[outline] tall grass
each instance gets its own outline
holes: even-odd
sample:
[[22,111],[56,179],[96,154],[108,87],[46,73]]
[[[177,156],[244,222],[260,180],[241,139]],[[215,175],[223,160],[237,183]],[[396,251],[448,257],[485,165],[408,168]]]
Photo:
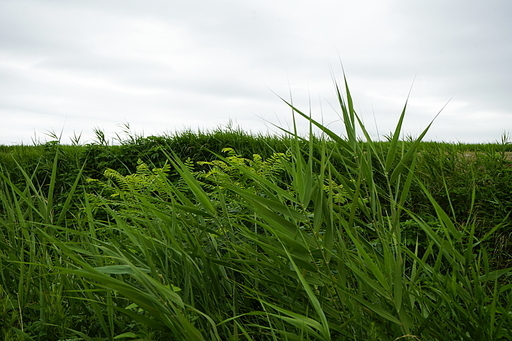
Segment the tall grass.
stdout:
[[[106,170],[107,181],[93,181],[80,190],[78,173],[68,196],[83,190],[79,203],[66,202],[54,212],[58,156],[54,160],[49,188],[41,189],[26,172],[24,188],[3,175],[0,196],[2,207],[0,245],[0,329],[5,340],[112,340],[116,339],[163,340],[500,340],[512,339],[512,269],[491,267],[488,253],[471,220],[463,225],[455,224],[451,212],[444,211],[417,175],[418,148],[429,127],[415,140],[405,144],[399,140],[406,110],[405,106],[384,155],[380,143],[373,142],[354,109],[347,82],[336,89],[345,130],[343,138],[289,103],[296,119],[305,119],[323,135],[303,138],[289,130],[288,153],[270,155],[266,163],[259,159],[217,155],[218,162],[206,160],[211,168],[199,173],[193,163],[183,161],[166,147],[168,165],[153,169],[140,163],[137,173],[126,176],[114,170]],[[409,202],[412,188],[419,188],[429,201],[435,218],[429,220],[415,213]],[[179,181],[170,181],[167,175],[171,170],[179,173]],[[502,227],[498,225],[490,228],[490,235]]]

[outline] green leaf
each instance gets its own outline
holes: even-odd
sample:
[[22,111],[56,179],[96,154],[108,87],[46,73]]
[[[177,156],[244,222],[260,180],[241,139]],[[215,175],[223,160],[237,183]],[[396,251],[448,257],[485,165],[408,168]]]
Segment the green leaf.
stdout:
[[132,332],[125,332],[127,333],[123,333],[116,336],[115,335],[114,339],[131,338],[135,338],[139,336],[138,335]]
[[[128,265],[110,265],[112,266],[96,267],[93,269],[95,270],[105,274],[133,274],[137,273],[134,270],[132,266]],[[137,271],[140,271],[148,273],[151,271],[147,269],[138,268]]]

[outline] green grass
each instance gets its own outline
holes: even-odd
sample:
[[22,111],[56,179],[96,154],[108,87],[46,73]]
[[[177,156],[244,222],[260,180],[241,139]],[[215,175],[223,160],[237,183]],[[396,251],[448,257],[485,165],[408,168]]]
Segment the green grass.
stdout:
[[[284,138],[262,137],[253,140],[240,130],[224,137],[220,131],[202,135],[182,134],[183,146],[193,146],[194,160],[186,159],[191,151],[172,144],[180,138],[135,137],[113,148],[102,143],[80,147],[80,153],[74,153],[67,146],[51,145],[53,156],[30,167],[15,161],[16,172],[2,168],[0,189],[0,332],[5,340],[436,340],[504,340],[512,338],[512,271],[507,260],[497,258],[488,242],[511,231],[507,216],[512,198],[506,192],[508,161],[499,158],[494,147],[486,147],[475,161],[459,158],[460,147],[420,142],[429,127],[417,140],[400,141],[405,106],[393,134],[386,143],[371,141],[354,109],[346,82],[337,91],[345,132],[342,138],[291,105],[295,120],[303,119],[323,135],[300,137],[292,129]],[[88,160],[103,160],[110,149],[125,164],[93,172]],[[133,145],[140,149],[142,162],[121,157]],[[501,212],[490,216],[485,204]],[[73,174],[61,171],[75,163]]]

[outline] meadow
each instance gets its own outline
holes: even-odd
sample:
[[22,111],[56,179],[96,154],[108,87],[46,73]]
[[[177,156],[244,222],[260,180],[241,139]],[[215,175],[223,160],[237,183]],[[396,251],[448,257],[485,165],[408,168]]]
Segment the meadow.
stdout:
[[62,145],[56,135],[52,141],[29,146],[0,146],[0,338],[7,340],[274,340],[512,340],[512,324],[512,146],[505,135],[495,144],[470,145],[422,141],[430,126],[417,138],[403,138],[402,125],[406,117],[406,107],[398,117],[396,128],[384,142],[372,140],[355,111],[346,81],[337,91],[344,133],[334,132],[290,104],[295,120],[307,120],[315,133],[300,137],[294,129],[275,136],[252,136],[239,129],[220,129],[209,132],[185,131],[174,135],[145,137],[128,134],[112,146],[100,130],[94,143]]

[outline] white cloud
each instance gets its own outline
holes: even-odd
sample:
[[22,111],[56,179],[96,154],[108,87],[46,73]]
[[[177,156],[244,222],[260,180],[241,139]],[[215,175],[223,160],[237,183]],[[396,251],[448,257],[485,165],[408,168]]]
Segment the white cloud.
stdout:
[[0,144],[29,142],[35,130],[40,133],[64,128],[64,132],[83,131],[85,137],[92,136],[94,126],[113,132],[118,125],[127,122],[136,130],[154,134],[185,128],[214,128],[233,120],[246,130],[266,130],[265,120],[290,124],[290,111],[273,92],[287,99],[290,91],[297,106],[328,122],[337,120],[331,72],[341,81],[340,58],[346,71],[357,109],[371,129],[375,115],[380,133],[388,133],[393,128],[413,82],[405,133],[415,135],[424,128],[448,100],[452,99],[432,127],[431,139],[484,142],[497,140],[503,131],[511,129],[512,101],[508,93],[512,85],[512,31],[508,19],[512,13],[512,3],[494,0],[485,3],[435,0],[429,2],[393,1],[276,1],[264,0],[257,2],[236,0],[170,2],[156,1],[105,1],[91,0],[86,2],[5,0],[0,3],[0,116],[4,119],[0,131]]

